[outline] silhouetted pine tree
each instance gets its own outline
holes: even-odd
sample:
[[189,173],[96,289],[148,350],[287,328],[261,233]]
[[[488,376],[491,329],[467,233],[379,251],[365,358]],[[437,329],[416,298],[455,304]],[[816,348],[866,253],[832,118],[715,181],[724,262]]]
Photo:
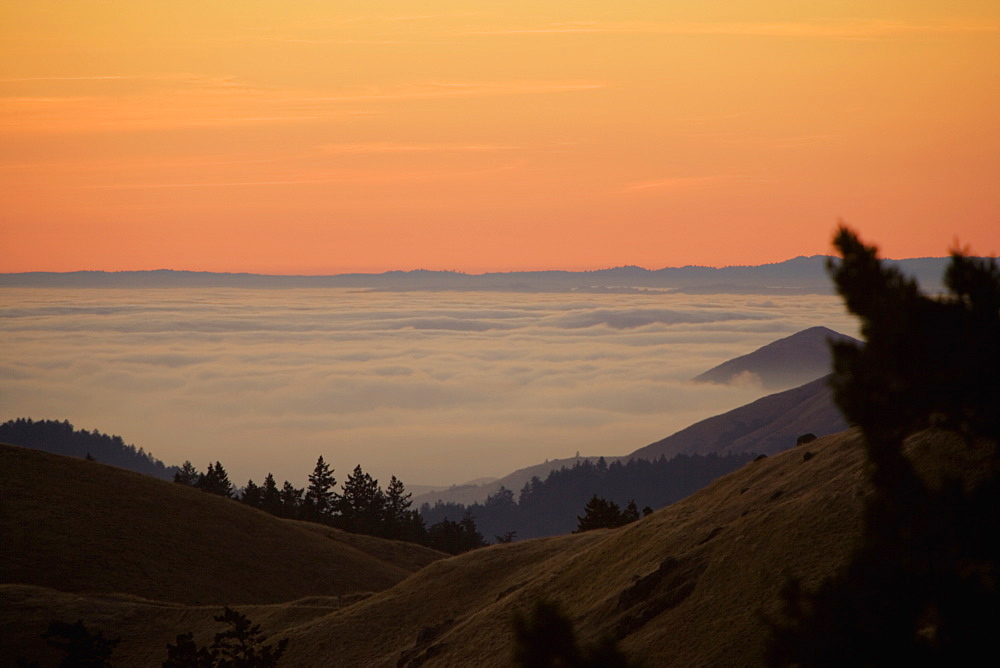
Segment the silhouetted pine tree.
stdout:
[[210,463],[207,469],[206,473],[200,475],[196,486],[206,492],[222,496],[229,498],[233,498],[233,487],[224,468],[218,460],[214,465]]
[[322,522],[328,521],[335,511],[337,494],[333,489],[336,483],[332,470],[324,461],[323,457],[319,456],[313,472],[309,476],[309,484],[306,490],[303,506],[304,510],[303,519]]
[[190,486],[197,486],[200,476],[200,474],[190,461],[186,460],[182,465],[175,473],[173,482]]
[[[585,514],[583,517],[577,516],[578,525],[574,533],[580,533],[591,530],[605,528],[614,528],[625,524],[620,507],[615,503],[594,494],[584,509]],[[636,520],[638,514],[636,510]]]
[[286,479],[280,492],[280,499],[281,503],[279,515],[287,518],[296,519],[299,517],[304,491],[300,488],[296,488]]
[[262,489],[254,483],[252,479],[249,479],[243,490],[240,500],[244,503],[253,507],[260,507],[262,498]]
[[339,501],[340,516],[339,520],[342,527],[346,530],[360,533],[377,534],[382,523],[384,512],[385,499],[378,485],[378,481],[362,470],[361,466],[357,465],[354,470],[343,483]]
[[261,486],[260,501],[260,508],[266,512],[275,515],[280,515],[282,511],[282,502],[281,493],[277,486],[273,475],[269,472],[265,478],[263,485]]

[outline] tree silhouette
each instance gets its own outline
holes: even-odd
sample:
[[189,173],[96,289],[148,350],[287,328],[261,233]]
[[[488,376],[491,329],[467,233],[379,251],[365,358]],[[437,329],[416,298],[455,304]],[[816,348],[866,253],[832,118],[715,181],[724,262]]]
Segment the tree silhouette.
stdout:
[[[796,581],[790,582],[786,593],[787,621],[774,627],[769,653],[775,665],[974,665],[992,653],[998,612],[1000,608],[996,512],[1000,502],[1000,276],[996,261],[968,257],[954,251],[944,281],[949,293],[933,298],[921,294],[915,282],[879,260],[875,248],[863,245],[852,231],[841,227],[834,241],[843,259],[828,265],[835,283],[850,310],[861,318],[865,344],[833,343],[835,400],[845,416],[862,430],[874,491],[865,504],[863,541],[843,571],[822,583],[816,592],[804,592]],[[927,427],[945,428],[962,436],[965,449],[979,461],[975,482],[938,470],[941,480],[933,485],[919,475],[903,449],[905,437]]]
[[186,460],[180,468],[175,473],[173,482],[190,486],[197,486],[200,474],[190,461]]
[[574,533],[579,533],[595,529],[620,527],[639,519],[639,511],[634,500],[630,501],[624,511],[615,503],[594,494],[584,508],[585,513],[583,517],[577,516],[578,526]]
[[46,631],[42,636],[49,645],[64,652],[64,657],[59,665],[64,668],[100,668],[110,665],[110,657],[121,638],[106,639],[101,632],[91,633],[80,619],[74,624],[58,621],[50,622]]
[[350,473],[342,486],[342,490],[339,501],[340,520],[344,529],[355,532],[372,534],[377,532],[382,520],[385,499],[378,485],[378,481],[362,470],[361,466],[357,465],[351,475]]
[[333,489],[336,483],[332,470],[320,455],[313,472],[309,476],[309,484],[306,490],[303,506],[305,510],[302,518],[313,521],[325,521],[331,516],[335,509],[336,499],[336,493]]
[[282,510],[282,502],[281,493],[276,484],[273,474],[268,473],[260,490],[260,508],[266,512],[275,515],[280,515]]
[[205,473],[199,476],[196,486],[206,492],[222,496],[229,498],[233,498],[233,487],[224,468],[218,460],[214,465],[210,463]]

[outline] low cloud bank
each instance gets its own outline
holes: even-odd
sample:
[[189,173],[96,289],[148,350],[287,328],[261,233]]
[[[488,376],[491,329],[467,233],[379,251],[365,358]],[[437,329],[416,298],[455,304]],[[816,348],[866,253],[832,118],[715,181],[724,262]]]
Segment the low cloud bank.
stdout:
[[753,382],[726,387],[688,383],[688,379],[715,365],[807,327],[820,324],[853,335],[857,329],[836,298],[812,295],[760,297],[661,295],[541,295],[502,293],[362,293],[339,289],[264,291],[202,288],[189,290],[7,290],[0,311],[0,330],[6,343],[0,365],[0,405],[6,418],[68,419],[78,427],[118,434],[170,464],[189,459],[199,467],[220,459],[240,484],[268,473],[301,484],[320,453],[343,475],[358,463],[382,479],[393,473],[409,483],[452,484],[484,475],[499,476],[526,465],[575,454],[624,454],[708,416],[736,407],[764,394]]

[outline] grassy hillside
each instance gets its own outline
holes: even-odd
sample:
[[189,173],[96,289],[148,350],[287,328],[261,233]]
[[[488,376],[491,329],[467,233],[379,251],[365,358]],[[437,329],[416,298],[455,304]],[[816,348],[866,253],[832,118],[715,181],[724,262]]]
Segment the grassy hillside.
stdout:
[[0,542],[3,546],[0,582],[34,585],[66,592],[118,592],[157,600],[191,604],[241,604],[286,602],[306,596],[337,596],[388,588],[443,555],[420,546],[345,533],[327,527],[283,520],[221,497],[110,466],[8,445],[0,445],[0,488],[4,493],[0,512]]
[[803,447],[746,466],[687,499],[624,528],[501,545],[435,563],[388,591],[292,630],[288,661],[295,665],[319,665],[336,656],[347,665],[394,665],[402,658],[428,657],[427,665],[506,665],[510,656],[510,619],[516,610],[526,610],[539,598],[555,599],[571,615],[584,638],[612,633],[630,655],[656,666],[747,665],[761,662],[766,634],[759,614],[776,614],[786,571],[813,583],[845,561],[849,546],[855,541],[865,484],[857,435],[846,433],[819,440],[807,447],[815,455],[805,461]]
[[[395,586],[374,595],[349,599],[343,607],[321,596],[280,604],[239,607],[273,637],[291,638],[284,666],[508,665],[512,638],[510,620],[515,611],[527,611],[538,599],[554,599],[570,614],[582,638],[612,634],[629,655],[650,666],[761,665],[768,632],[761,615],[777,615],[781,605],[780,591],[788,573],[812,585],[844,563],[859,534],[862,503],[869,490],[858,433],[852,431],[833,435],[748,465],[688,498],[624,528],[498,545],[429,564]],[[37,638],[49,619],[84,620],[91,629],[124,637],[114,657],[121,665],[155,665],[165,657],[164,645],[180,632],[194,630],[199,641],[207,643],[218,626],[210,618],[220,607],[182,606],[117,595],[74,596],[36,587],[0,585],[0,653],[8,657],[23,651],[31,659],[45,652]],[[976,463],[963,460],[962,449],[940,434],[922,433],[908,441],[923,474],[934,475],[945,467],[976,471]],[[307,534],[311,529],[289,525]]]

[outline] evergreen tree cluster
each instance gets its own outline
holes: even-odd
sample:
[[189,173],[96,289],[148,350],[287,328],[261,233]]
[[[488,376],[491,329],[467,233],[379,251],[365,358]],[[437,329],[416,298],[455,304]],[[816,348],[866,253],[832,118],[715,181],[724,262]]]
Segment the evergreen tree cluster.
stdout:
[[[584,517],[577,517],[578,523],[575,533],[604,528],[615,528],[629,524],[639,519],[639,511],[634,499],[629,501],[624,511],[615,503],[594,494],[584,509]],[[653,509],[646,507],[647,514],[651,513]]]
[[279,517],[315,522],[339,528],[349,532],[420,543],[448,553],[455,554],[487,545],[486,541],[476,529],[474,517],[464,512],[460,522],[451,522],[445,518],[428,528],[419,512],[410,509],[412,494],[406,492],[404,484],[393,475],[384,489],[358,465],[342,484],[339,492],[334,488],[337,482],[332,468],[319,456],[306,488],[297,488],[286,480],[279,489],[273,474],[268,473],[260,486],[250,479],[240,494],[236,493],[222,464],[218,461],[209,465],[205,473],[201,473],[187,460],[178,470],[173,481],[225,497],[232,498]]
[[67,456],[90,460],[123,468],[169,481],[176,473],[176,467],[169,467],[146,451],[131,444],[126,444],[120,435],[105,435],[97,430],[92,431],[78,430],[68,421],[42,420],[36,421],[29,418],[17,418],[0,424],[0,442]]
[[481,531],[487,536],[496,536],[498,542],[511,533],[523,539],[569,533],[579,528],[579,512],[596,496],[613,505],[620,515],[628,512],[630,517],[638,507],[660,508],[689,496],[719,477],[735,470],[753,460],[754,454],[712,455],[678,455],[670,459],[662,456],[656,460],[634,459],[624,463],[616,461],[609,465],[602,457],[595,462],[587,460],[551,472],[544,481],[536,476],[526,483],[516,498],[513,491],[502,487],[483,502],[469,505],[438,501],[434,506],[424,503],[419,510],[426,522],[433,523],[448,518],[464,517],[466,513],[471,513]]

